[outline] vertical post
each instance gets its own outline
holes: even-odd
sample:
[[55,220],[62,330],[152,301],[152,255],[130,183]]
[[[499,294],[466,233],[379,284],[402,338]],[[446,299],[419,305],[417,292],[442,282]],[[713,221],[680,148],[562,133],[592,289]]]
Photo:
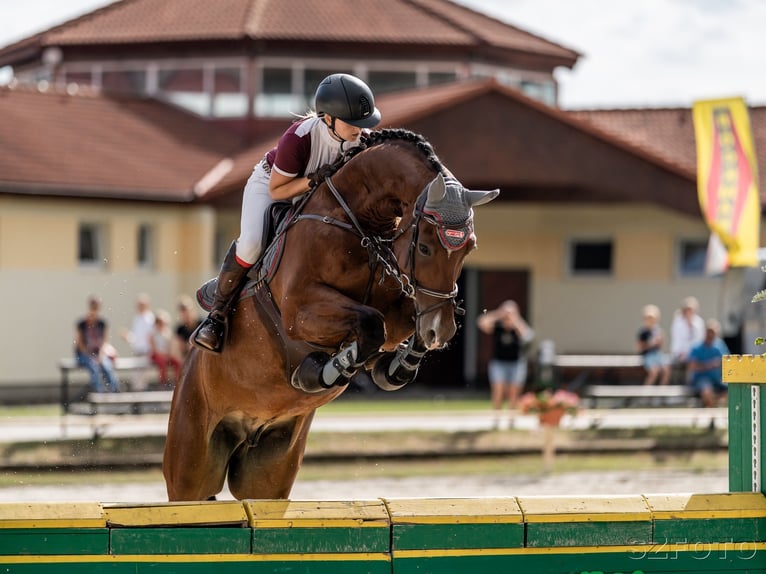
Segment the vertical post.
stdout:
[[553,471],[555,462],[556,449],[555,442],[555,430],[553,426],[547,424],[542,425],[543,435],[543,446],[542,450],[543,460],[543,468],[545,473],[549,473]]
[[764,459],[763,455],[764,431],[766,424],[766,356],[741,355],[724,357],[722,367],[723,381],[728,384],[729,476],[729,491],[734,492],[757,492],[766,493],[766,481],[764,477]]

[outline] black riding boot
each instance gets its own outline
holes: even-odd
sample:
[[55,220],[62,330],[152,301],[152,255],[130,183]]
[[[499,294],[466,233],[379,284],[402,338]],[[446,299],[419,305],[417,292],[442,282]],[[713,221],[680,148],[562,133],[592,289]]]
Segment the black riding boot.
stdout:
[[189,339],[192,344],[202,349],[216,353],[220,353],[224,345],[227,328],[229,313],[247,278],[247,274],[252,266],[244,267],[236,260],[236,242],[233,242],[224,259],[217,281],[213,306],[208,316],[193,333]]

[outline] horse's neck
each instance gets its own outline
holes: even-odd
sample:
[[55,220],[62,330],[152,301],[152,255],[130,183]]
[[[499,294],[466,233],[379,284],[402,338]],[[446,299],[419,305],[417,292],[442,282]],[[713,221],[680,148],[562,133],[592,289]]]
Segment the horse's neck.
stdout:
[[413,158],[407,155],[398,158],[387,155],[370,153],[362,162],[350,163],[333,177],[338,189],[349,190],[346,194],[348,204],[365,231],[375,235],[387,236],[395,234],[400,223],[409,219],[416,201],[426,183],[430,181],[428,171],[420,158]]

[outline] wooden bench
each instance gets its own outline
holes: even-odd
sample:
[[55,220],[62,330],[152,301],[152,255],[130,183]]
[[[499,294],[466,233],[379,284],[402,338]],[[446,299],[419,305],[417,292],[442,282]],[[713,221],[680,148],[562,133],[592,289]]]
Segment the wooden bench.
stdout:
[[699,406],[699,400],[690,387],[682,385],[590,385],[585,388],[583,396],[591,407],[596,407],[600,400],[609,400],[624,406]]
[[118,412],[124,412],[125,408],[132,414],[142,414],[151,407],[157,409],[168,410],[171,404],[173,392],[172,390],[163,391],[140,391],[113,393],[89,393],[87,396],[87,402],[92,408],[91,413],[96,414],[100,412],[112,410]]
[[643,366],[643,360],[641,356],[636,354],[626,355],[586,355],[556,355],[554,362],[554,366],[561,368],[634,368]]
[[622,384],[627,381],[636,383],[644,381],[643,358],[637,354],[612,355],[608,354],[561,354],[555,356],[553,362],[556,379],[565,383],[569,390],[577,392],[590,381],[596,384]]
[[[74,357],[61,358],[58,365],[61,374],[60,389],[60,401],[64,415],[70,412],[72,401],[70,395],[70,377],[72,373],[80,371],[87,372],[85,368],[80,366]],[[156,368],[151,362],[148,357],[119,357],[115,359],[114,368],[115,374],[119,377],[127,373],[134,373],[142,371],[154,371]],[[90,396],[105,395],[116,395],[119,393],[90,393],[76,399],[84,398],[87,403],[94,404],[96,402],[90,400]]]

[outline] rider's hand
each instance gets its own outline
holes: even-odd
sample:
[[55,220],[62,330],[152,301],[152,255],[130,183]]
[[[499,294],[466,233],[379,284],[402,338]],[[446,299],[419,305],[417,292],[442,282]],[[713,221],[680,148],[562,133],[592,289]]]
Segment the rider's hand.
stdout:
[[320,184],[325,181],[326,178],[334,173],[335,167],[331,164],[326,164],[321,166],[314,172],[307,175],[310,183],[311,188],[315,188]]

